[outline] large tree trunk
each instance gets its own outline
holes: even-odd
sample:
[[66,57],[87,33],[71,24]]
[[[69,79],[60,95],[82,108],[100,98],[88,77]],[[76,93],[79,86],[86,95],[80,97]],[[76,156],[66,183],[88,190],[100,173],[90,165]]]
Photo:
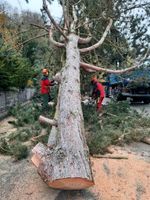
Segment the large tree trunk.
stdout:
[[56,110],[55,118],[57,121],[57,126],[53,126],[49,138],[48,143],[48,147],[41,144],[39,144],[33,149],[34,155],[32,158],[33,163],[37,166],[39,173],[43,179],[50,187],[62,189],[83,189],[92,186],[94,183],[92,177],[90,164],[89,159],[89,152],[86,143],[85,135],[84,130],[83,117],[81,105],[80,84],[80,58],[79,51],[77,46],[78,42],[78,38],[75,34],[70,34],[68,42],[66,48],[66,64],[62,72],[61,82],[59,90],[58,99]]

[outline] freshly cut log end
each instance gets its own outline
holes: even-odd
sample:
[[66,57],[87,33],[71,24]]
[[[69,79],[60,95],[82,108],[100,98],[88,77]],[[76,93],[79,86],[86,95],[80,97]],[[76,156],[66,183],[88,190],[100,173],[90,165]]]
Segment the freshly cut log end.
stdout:
[[35,167],[39,168],[38,167],[40,163],[40,158],[41,160],[40,156],[39,156],[36,154],[34,154],[31,159],[32,163],[36,166]]
[[[56,189],[67,190],[77,190],[84,189],[90,187],[94,185],[94,182],[92,178],[88,179],[88,178],[81,177],[75,176],[77,177],[69,177],[69,173],[66,172],[66,177],[57,178],[51,181],[46,179],[42,176],[43,177],[42,179],[47,183],[49,187]],[[46,162],[43,159],[47,153],[47,147],[44,145],[40,143],[38,143],[34,148],[32,151],[34,153],[31,159],[33,163],[36,167],[38,170],[38,172],[41,176],[40,170],[39,172],[40,166],[43,162]]]
[[84,178],[62,178],[64,179],[59,179],[52,182],[48,182],[47,184],[51,187],[55,189],[68,190],[79,190],[84,189],[90,187],[94,185],[94,182]]
[[[51,182],[47,182],[48,186],[55,189],[68,190],[78,190],[85,189],[94,185],[94,181],[86,179],[87,178],[79,178],[75,177],[77,178],[64,178],[55,180]],[[38,168],[41,161],[41,156],[37,154],[34,154],[31,159],[31,160],[36,167]]]

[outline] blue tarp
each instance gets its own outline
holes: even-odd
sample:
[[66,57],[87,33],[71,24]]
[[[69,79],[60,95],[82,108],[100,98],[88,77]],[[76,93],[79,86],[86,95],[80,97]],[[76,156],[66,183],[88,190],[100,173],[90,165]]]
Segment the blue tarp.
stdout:
[[107,80],[105,81],[110,83],[110,85],[114,85],[116,84],[123,83],[126,79],[130,78],[128,79],[133,80],[140,78],[142,78],[149,79],[150,81],[150,69],[138,69],[136,70],[135,70],[127,74],[119,75],[113,74],[109,74],[106,79]]

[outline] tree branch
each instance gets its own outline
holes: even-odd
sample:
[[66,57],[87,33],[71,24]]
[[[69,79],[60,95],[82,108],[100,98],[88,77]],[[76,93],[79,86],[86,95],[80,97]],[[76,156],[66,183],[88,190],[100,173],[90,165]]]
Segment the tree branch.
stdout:
[[52,26],[51,29],[49,31],[49,39],[51,43],[58,47],[65,47],[65,44],[63,43],[58,42],[53,39],[53,35]]
[[37,24],[31,23],[29,24],[32,26],[34,26],[38,28],[46,30],[48,33],[49,30],[45,27]]
[[66,7],[64,1],[65,0],[63,0],[61,1],[63,10],[64,20],[64,26],[66,29],[66,26],[69,31],[69,20],[67,14]]
[[77,23],[77,17],[75,9],[75,6],[73,4],[72,9],[73,20],[70,26],[70,31],[73,32],[75,31],[75,27]]
[[111,18],[109,21],[109,23],[106,28],[103,34],[103,35],[99,41],[95,44],[87,48],[84,48],[80,49],[81,54],[82,53],[87,52],[93,50],[97,48],[101,45],[102,45],[102,44],[104,41],[112,25],[113,21]]
[[39,117],[39,122],[42,123],[53,126],[57,126],[57,121],[55,120],[50,119],[45,117],[41,115]]
[[[48,35],[48,33],[44,33],[44,34],[39,35],[35,37],[29,39],[17,45],[17,47],[19,47],[35,39]],[[14,48],[10,48],[10,49],[7,50],[9,51],[13,49]]]
[[48,35],[48,33],[44,33],[44,34],[39,35],[29,39],[29,40],[24,41],[20,46],[25,44],[32,40],[42,37]]
[[78,39],[79,44],[86,44],[90,42],[92,38],[93,37],[89,37],[85,38],[79,37],[79,41]]
[[149,5],[150,7],[150,3],[142,3],[144,4],[139,4],[129,7],[126,9],[124,10],[127,11],[132,10],[138,8],[145,9],[142,7],[145,7]]
[[101,67],[98,67],[94,65],[83,62],[80,62],[80,66],[85,69],[85,68],[93,70],[98,71],[109,73],[118,74],[122,74],[133,70],[141,66],[142,62],[145,60],[148,55],[149,51],[149,48],[148,50],[144,56],[143,58],[138,61],[136,60],[134,65],[131,67],[125,69],[117,70],[106,69]]
[[86,72],[96,72],[96,70],[94,70],[90,69],[83,65],[82,66],[80,65]]
[[68,39],[67,37],[62,30],[57,24],[51,14],[47,6],[46,1],[47,0],[43,0],[43,8],[46,12],[48,16],[52,23],[56,28],[63,36],[67,41]]

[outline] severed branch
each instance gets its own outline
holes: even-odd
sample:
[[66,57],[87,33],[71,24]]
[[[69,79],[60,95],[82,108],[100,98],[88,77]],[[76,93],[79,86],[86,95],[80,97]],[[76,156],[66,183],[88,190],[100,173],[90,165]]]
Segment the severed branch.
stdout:
[[56,76],[53,76],[53,80],[58,81],[56,82],[61,83],[61,72],[59,72],[54,75]]
[[53,33],[52,29],[54,28],[50,27],[52,28],[49,30],[49,39],[51,43],[58,47],[65,47],[65,44],[63,43],[58,42],[53,39]]
[[80,52],[83,53],[93,50],[97,48],[101,45],[102,45],[102,44],[104,41],[112,25],[113,21],[110,17],[109,23],[106,28],[103,34],[103,35],[99,41],[95,44],[89,47],[80,49]]
[[47,6],[46,1],[47,0],[43,0],[43,8],[46,12],[48,16],[52,23],[56,28],[63,36],[67,41],[68,39],[67,37],[62,30],[57,24],[51,14]]
[[53,120],[45,117],[41,115],[39,117],[39,122],[45,124],[52,126],[57,126],[57,121],[55,119]]

